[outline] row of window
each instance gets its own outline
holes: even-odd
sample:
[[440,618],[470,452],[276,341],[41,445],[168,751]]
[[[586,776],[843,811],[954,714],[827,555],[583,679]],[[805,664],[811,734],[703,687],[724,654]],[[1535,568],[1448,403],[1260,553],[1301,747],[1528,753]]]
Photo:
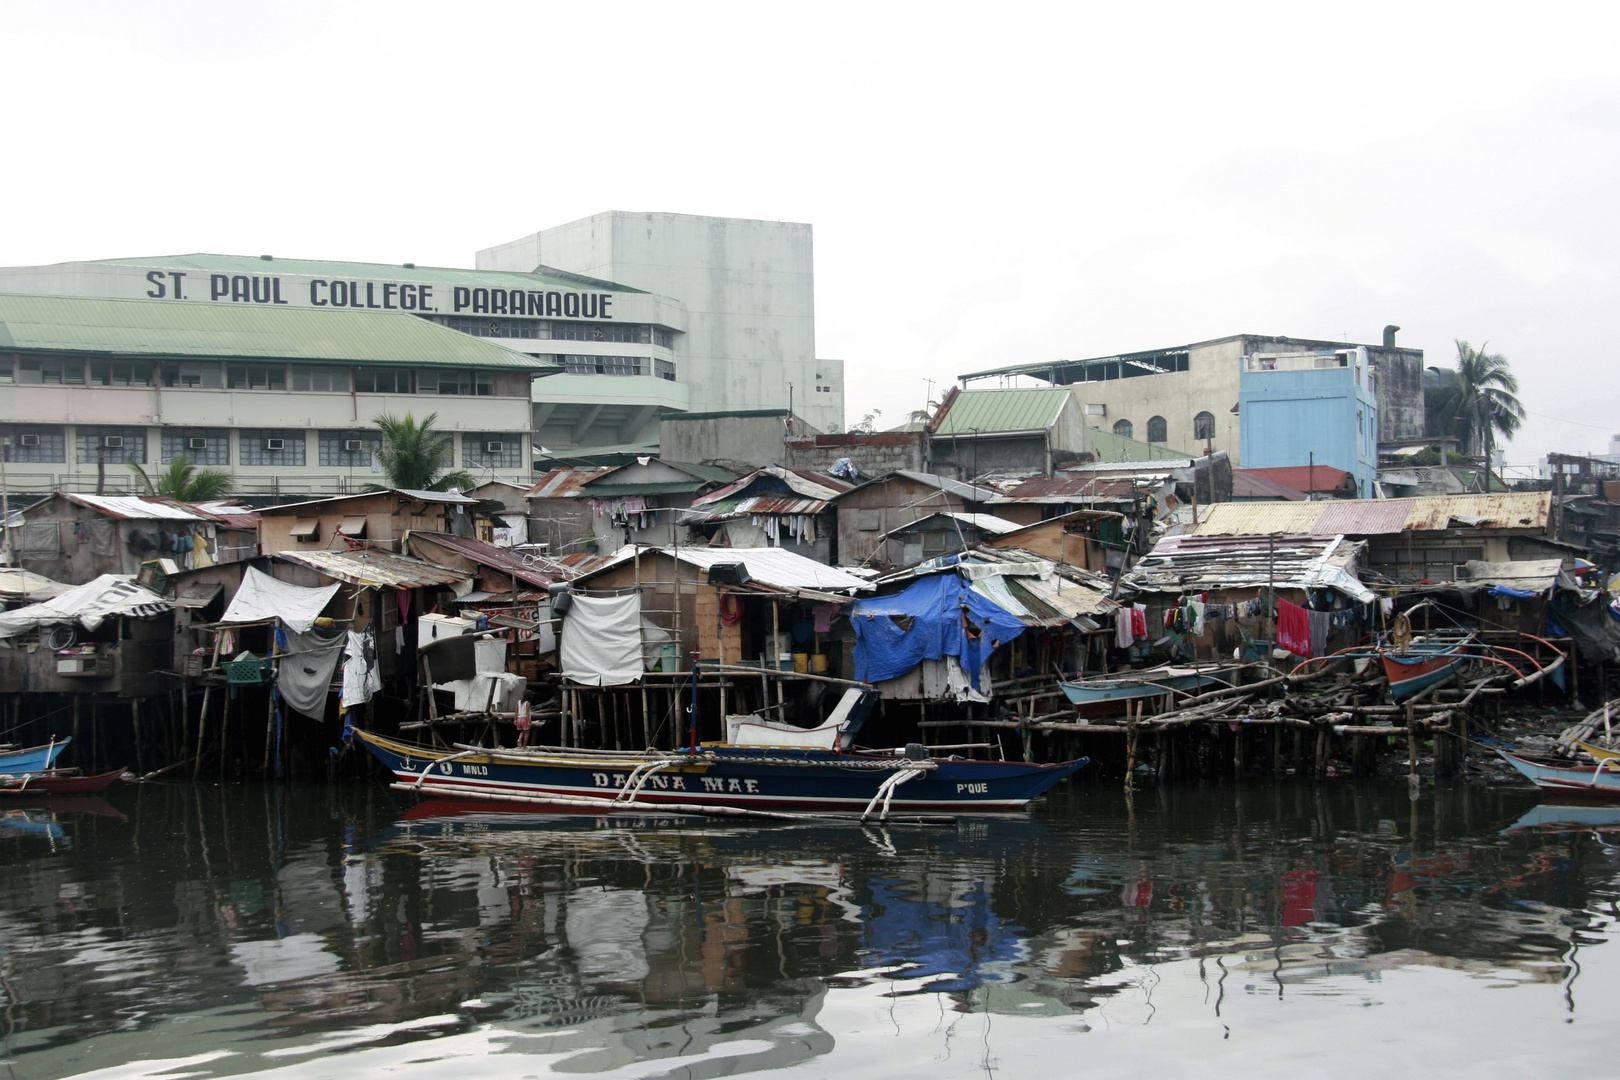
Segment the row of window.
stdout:
[[[494,372],[464,369],[425,369],[241,363],[203,360],[129,361],[89,359],[77,357],[43,357],[0,354],[0,383],[246,390],[456,395],[461,396],[492,396],[496,390]],[[521,395],[527,389],[525,380],[510,387]]]
[[[76,426],[73,439],[77,464],[148,464],[149,449],[146,427]],[[236,429],[236,463],[245,466],[306,466],[308,443],[306,429]],[[203,466],[232,465],[232,430],[219,428],[162,428],[159,439],[160,461],[165,464],[183,455],[192,463]],[[5,459],[11,463],[66,463],[68,439],[63,427],[28,425],[0,425],[0,439],[6,440]],[[379,432],[374,430],[322,430],[317,432],[317,463],[323,467],[370,468],[383,440]],[[461,432],[461,464],[469,468],[523,469],[524,438],[520,433]]]
[[497,318],[474,316],[451,315],[447,316],[426,316],[452,329],[478,337],[538,340],[559,340],[650,344],[673,349],[673,332],[666,328],[642,324],[574,322],[523,318]]
[[[1194,419],[1194,440],[1200,440],[1215,438],[1215,417],[1206,411],[1197,413]],[[1146,423],[1146,442],[1151,443],[1163,443],[1168,441],[1167,432],[1167,422],[1163,416],[1152,416]],[[1127,438],[1134,438],[1134,425],[1127,419],[1122,419],[1113,424],[1113,434]]]
[[653,375],[663,380],[676,381],[676,368],[673,362],[661,358],[578,355],[554,355],[552,359],[561,364],[567,373],[624,376]]

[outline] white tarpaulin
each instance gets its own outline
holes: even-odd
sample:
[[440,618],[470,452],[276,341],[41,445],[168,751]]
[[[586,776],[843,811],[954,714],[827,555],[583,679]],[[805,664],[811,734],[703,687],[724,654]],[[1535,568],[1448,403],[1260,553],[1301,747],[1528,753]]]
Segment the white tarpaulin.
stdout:
[[578,594],[571,596],[571,605],[563,621],[560,654],[562,674],[574,682],[590,685],[620,685],[636,681],[642,675],[642,647],[640,629],[640,596],[634,593],[618,597],[594,597]]
[[299,586],[281,581],[250,567],[245,572],[242,582],[221,621],[229,623],[249,623],[279,619],[287,628],[302,633],[310,632],[317,618],[340,587],[338,582],[319,588]]
[[72,588],[49,600],[0,614],[0,638],[14,637],[38,626],[76,622],[93,631],[108,617],[126,616],[150,618],[173,609],[172,603],[126,576],[102,575],[83,585]]

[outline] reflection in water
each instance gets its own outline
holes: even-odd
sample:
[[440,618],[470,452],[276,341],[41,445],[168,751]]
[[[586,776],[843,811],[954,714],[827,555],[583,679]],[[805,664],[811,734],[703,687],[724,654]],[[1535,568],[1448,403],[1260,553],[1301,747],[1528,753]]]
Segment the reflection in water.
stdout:
[[[1029,818],[971,819],[944,830],[727,825],[669,816],[584,817],[403,801],[375,786],[323,788],[129,788],[104,801],[8,809],[0,818],[0,980],[8,1049],[18,1078],[69,1076],[135,1060],[203,1076],[310,1067],[330,1054],[363,1055],[365,1070],[490,1053],[526,1055],[523,1070],[714,1076],[817,1062],[862,1045],[876,1014],[898,1034],[927,1015],[904,1001],[930,1002],[937,1014],[925,1034],[948,1059],[962,1024],[1014,1018],[1054,1037],[1150,1022],[1192,985],[1190,1021],[1162,1019],[1160,1036],[1228,1024],[1236,999],[1340,1002],[1427,971],[1499,987],[1549,985],[1566,1020],[1580,1015],[1581,974],[1611,930],[1619,868],[1611,819],[1547,810],[1522,793],[1443,788],[1413,806],[1402,788],[1276,785],[1149,791],[1128,805],[1119,794],[1071,786]],[[890,1062],[891,1075],[923,1068],[905,1055]]]

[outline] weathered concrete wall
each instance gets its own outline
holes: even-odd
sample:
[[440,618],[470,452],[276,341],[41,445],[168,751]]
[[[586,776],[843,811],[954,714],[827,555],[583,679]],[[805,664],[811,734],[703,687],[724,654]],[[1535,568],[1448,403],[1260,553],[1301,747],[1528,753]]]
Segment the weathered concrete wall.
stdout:
[[1377,372],[1377,399],[1379,415],[1378,437],[1381,442],[1424,438],[1425,417],[1423,387],[1423,354],[1421,350],[1397,348],[1388,350],[1380,346],[1368,346],[1368,355]]
[[803,467],[826,471],[840,458],[849,458],[863,477],[880,476],[897,470],[926,471],[928,437],[923,432],[885,432],[869,433],[822,434],[807,438],[789,438],[786,443],[789,459],[785,464],[794,467]]
[[1042,476],[1050,474],[1046,438],[1042,435],[1000,436],[985,434],[975,437],[935,437],[932,442],[932,472],[938,475],[968,481],[987,475]]
[[660,455],[670,460],[697,463],[740,462],[756,467],[787,464],[786,439],[812,439],[819,433],[815,427],[783,410],[755,415],[728,415],[698,414],[694,416],[673,415],[664,418],[659,425]]

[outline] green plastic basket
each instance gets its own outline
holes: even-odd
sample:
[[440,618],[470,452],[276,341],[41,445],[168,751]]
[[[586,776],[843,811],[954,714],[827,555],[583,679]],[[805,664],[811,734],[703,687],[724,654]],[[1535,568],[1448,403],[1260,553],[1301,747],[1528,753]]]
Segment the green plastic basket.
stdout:
[[220,662],[219,667],[225,673],[228,684],[256,685],[266,682],[267,666],[262,659]]

